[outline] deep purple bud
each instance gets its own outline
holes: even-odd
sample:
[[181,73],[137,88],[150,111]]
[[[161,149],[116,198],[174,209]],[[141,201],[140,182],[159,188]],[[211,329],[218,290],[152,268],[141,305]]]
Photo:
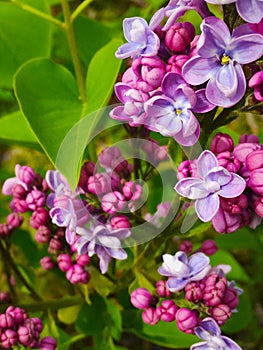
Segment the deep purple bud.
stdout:
[[79,265],[83,266],[87,266],[90,262],[90,258],[88,254],[86,253],[84,254],[80,254],[82,255],[76,254],[76,261]]
[[57,256],[57,260],[58,266],[60,270],[65,272],[69,270],[73,263],[72,262],[71,256],[68,254],[60,254]]
[[108,168],[113,169],[113,163],[116,163],[116,160],[118,160],[122,161],[123,159],[120,149],[118,147],[112,146],[113,147],[108,147],[106,148],[100,153],[98,158],[100,163],[103,167],[107,169]]
[[57,344],[56,340],[53,337],[47,336],[43,338],[42,338],[40,342],[39,349],[42,350],[55,350],[57,345]]
[[40,261],[40,263],[43,269],[46,270],[50,270],[55,267],[53,260],[50,258],[52,257],[47,256],[43,257]]
[[41,319],[38,318],[38,317],[34,317],[30,319],[31,323],[33,323],[35,331],[39,333],[41,333],[43,329],[43,324],[41,320]]
[[231,172],[237,173],[239,170],[241,166],[241,165],[240,161],[232,155],[229,151],[225,151],[225,152],[220,153],[217,155],[218,165],[223,167],[227,169],[230,173]]
[[8,225],[4,223],[0,223],[0,235],[7,236],[11,231]]
[[191,177],[195,177],[197,173],[197,171],[196,160],[187,160],[182,162],[181,162],[178,167],[178,171],[177,176],[178,180],[181,180],[182,178]]
[[38,208],[33,212],[31,217],[30,220],[30,224],[33,228],[38,229],[40,226],[45,225],[46,225],[51,222],[50,221],[49,211],[44,208],[40,207],[41,208]]
[[210,150],[216,155],[220,154],[220,153],[228,151],[228,152],[232,152],[234,148],[234,143],[232,139],[228,134],[224,134],[220,132],[219,132],[212,138],[210,146]]
[[111,217],[111,225],[114,229],[125,228],[130,228],[131,226],[131,225],[128,218],[124,215],[120,215],[116,216],[115,215],[112,219]]
[[90,176],[87,183],[87,188],[89,192],[94,194],[98,195],[98,196],[111,190],[109,175],[105,173],[98,173],[93,176]]
[[157,281],[156,286],[156,290],[159,296],[165,298],[165,297],[169,297],[171,294],[171,293],[168,288],[167,286],[167,282],[162,280],[158,280],[160,281]]
[[26,201],[29,209],[30,209],[33,211],[37,209],[38,207],[42,207],[45,203],[45,194],[40,191],[36,189],[34,189],[29,193],[28,194],[26,198]]
[[239,302],[238,294],[235,288],[227,288],[222,299],[222,303],[228,305],[231,310],[235,309],[238,306]]
[[257,143],[252,143],[249,142],[245,143],[241,143],[235,147],[233,152],[235,157],[242,163],[244,163],[247,156],[252,152],[258,149],[261,149],[261,146]]
[[144,309],[149,308],[152,297],[151,293],[146,289],[144,288],[138,288],[131,293],[131,302],[133,306],[139,309]]
[[141,57],[133,60],[132,64],[132,68],[137,78],[136,83],[136,88],[141,91],[145,92],[149,92],[155,90],[160,86],[164,76],[166,72],[164,63],[159,57],[155,56],[153,57]]
[[222,233],[230,233],[234,232],[239,228],[242,226],[242,219],[240,215],[236,214],[232,214],[226,211],[225,211],[221,208],[220,207],[217,213],[214,217],[213,216],[212,223],[214,228],[217,232]]
[[13,197],[22,200],[20,199],[25,199],[27,194],[27,192],[23,186],[19,184],[12,186],[12,191]]
[[11,203],[11,207],[14,212],[24,213],[28,211],[29,208],[28,207],[26,200],[22,199],[14,198],[12,202]]
[[27,313],[22,309],[18,307],[10,306],[6,309],[6,314],[10,314],[13,318],[16,325],[19,325],[23,323],[28,317]]
[[12,346],[16,345],[18,340],[17,334],[14,330],[10,329],[8,329],[3,333],[1,335],[1,343],[2,347],[9,349],[13,347]]
[[248,186],[257,194],[261,196],[263,196],[263,168],[259,169],[257,169],[251,172],[250,177],[248,182]]
[[191,253],[193,248],[193,246],[191,242],[186,240],[182,242],[181,242],[179,246],[179,250],[185,252],[187,254]]
[[142,318],[145,323],[150,325],[154,325],[158,323],[160,319],[160,316],[158,314],[156,309],[152,307],[145,309],[142,313]]
[[242,213],[243,209],[246,209],[248,206],[248,200],[246,195],[245,194],[241,194],[240,196],[233,198],[221,198],[220,201],[220,205],[223,210],[228,212],[232,214],[238,214]]
[[258,143],[259,145],[259,139],[257,135],[253,134],[244,134],[242,135],[241,135],[239,139],[239,143]]
[[249,154],[248,155],[245,160],[245,164],[247,168],[251,171],[258,169],[263,168],[263,150],[257,150]]
[[14,325],[15,324],[13,316],[7,313],[8,314],[0,314],[0,328],[3,329],[12,328]]
[[200,302],[203,298],[204,286],[204,284],[198,281],[196,282],[192,282],[187,284],[184,290],[185,290],[185,298],[189,301],[196,303]]
[[95,163],[88,161],[83,164],[81,168],[80,177],[78,185],[80,187],[86,191],[87,189],[87,182],[89,177],[93,175],[94,175],[95,167]]
[[12,213],[7,216],[7,223],[10,230],[12,230],[19,227],[19,225],[20,227],[23,221],[23,218],[16,213]]
[[220,277],[217,273],[213,273],[206,278],[205,283],[205,288],[204,292],[203,299],[206,305],[211,306],[215,306],[220,304],[227,287],[227,282],[225,277]]
[[101,205],[103,210],[104,211],[110,214],[114,214],[123,209],[126,205],[125,197],[119,192],[118,191],[114,191],[109,193],[108,193],[103,196]]
[[254,204],[254,209],[256,213],[258,216],[263,218],[263,197],[261,197],[255,201]]
[[231,310],[229,306],[225,304],[221,304],[209,310],[209,311],[212,317],[216,320],[219,325],[223,325],[231,316],[232,315]]
[[88,283],[88,282],[90,278],[90,274],[85,270],[84,270],[83,266],[82,266],[78,264],[74,264],[74,265],[70,267],[68,271],[66,273],[66,277],[72,284],[76,284],[79,283],[84,284]]
[[177,53],[184,53],[184,52],[194,38],[195,36],[195,29],[193,25],[189,22],[178,22],[171,26],[166,33],[165,39],[165,43],[166,45],[172,52]]
[[198,325],[199,321],[199,312],[196,310],[191,310],[187,308],[181,308],[177,311],[176,316],[176,323],[179,330],[188,334],[194,334],[194,328]]
[[18,339],[21,344],[26,346],[31,343],[34,338],[33,339],[33,335],[29,327],[25,325],[21,325],[18,329],[17,331],[18,337]]
[[169,58],[167,63],[166,66],[166,72],[174,72],[178,74],[181,74],[182,72],[182,68],[184,64],[190,57],[186,55],[174,55]]
[[262,102],[263,100],[263,70],[259,71],[252,76],[248,83],[249,87],[254,88],[254,96],[257,101]]
[[162,302],[160,306],[157,307],[157,312],[160,317],[160,319],[164,321],[165,322],[171,322],[175,320],[177,310],[179,309],[177,305],[171,300],[166,300]]
[[10,296],[9,292],[0,292],[0,304],[10,304],[12,299],[11,298],[11,294]]
[[200,251],[209,256],[213,255],[214,254],[215,254],[218,249],[218,248],[214,240],[205,240],[202,244],[199,250]]
[[40,243],[49,243],[49,242],[51,238],[51,231],[49,227],[43,225],[38,228],[38,229],[35,236],[36,240]]
[[51,238],[51,239],[49,243],[48,252],[51,254],[55,254],[60,251],[62,250],[62,244],[59,238],[58,237],[55,237]]
[[138,200],[141,196],[143,191],[141,185],[138,184],[131,181],[124,183],[124,185],[122,191],[124,195],[127,200],[131,200],[133,201]]
[[26,184],[30,184],[34,181],[35,177],[35,173],[33,169],[31,167],[27,166],[20,166],[17,168],[16,166],[16,171],[18,168],[17,175],[17,176],[19,179],[20,180]]

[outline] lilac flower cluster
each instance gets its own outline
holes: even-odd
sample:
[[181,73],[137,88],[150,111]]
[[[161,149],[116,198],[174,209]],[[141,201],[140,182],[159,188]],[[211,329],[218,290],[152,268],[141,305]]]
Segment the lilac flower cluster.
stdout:
[[36,317],[30,318],[26,312],[26,311],[18,307],[13,306],[9,306],[4,313],[0,313],[0,335],[1,347],[6,349],[10,349],[17,345],[23,346],[29,348],[44,350],[55,350],[57,345],[56,341],[53,337],[47,336],[40,339],[40,335],[43,328],[42,321]]
[[257,227],[261,223],[263,215],[263,192],[262,188],[263,178],[262,172],[263,156],[263,150],[257,136],[253,135],[242,135],[239,141],[239,143],[236,147],[231,137],[227,134],[217,133],[212,139],[210,147],[210,151],[204,151],[197,160],[188,160],[181,163],[178,168],[178,177],[179,181],[174,188],[179,194],[190,199],[196,200],[195,207],[198,217],[203,221],[211,221],[216,231],[222,233],[231,233],[242,227],[247,225],[253,228]]
[[[131,303],[137,308],[143,310],[142,314],[142,318],[144,322],[151,325],[155,325],[161,320],[165,322],[171,322],[175,321],[179,330],[188,334],[192,334],[196,333],[199,337],[198,331],[208,319],[220,330],[219,326],[221,326],[231,317],[232,313],[237,311],[236,308],[239,302],[239,296],[243,291],[236,287],[234,281],[229,282],[226,278],[226,273],[229,272],[230,267],[226,265],[222,265],[212,268],[208,256],[201,252],[194,253],[188,258],[184,252],[178,251],[174,256],[167,254],[163,255],[163,265],[157,270],[160,274],[169,278],[165,281],[161,280],[156,283],[156,290],[154,294],[150,293],[146,288],[139,288],[133,291],[131,295]],[[220,331],[216,331],[216,335],[220,336]]]
[[[121,104],[114,108],[110,114],[111,118],[126,122],[133,126],[143,125],[150,130],[160,133],[165,136],[173,137],[178,143],[184,146],[192,146],[197,142],[200,132],[200,127],[197,114],[209,112],[217,106],[226,107],[231,107],[240,101],[249,87],[254,88],[257,101],[261,101],[262,95],[259,91],[262,81],[262,77],[259,66],[256,66],[258,71],[247,84],[242,65],[256,62],[263,55],[263,37],[260,24],[256,25],[262,18],[263,12],[261,0],[250,0],[257,9],[257,15],[251,10],[250,16],[245,16],[247,7],[243,8],[242,1],[236,2],[240,16],[254,23],[247,23],[238,27],[231,33],[225,22],[211,14],[204,0],[179,1],[171,0],[165,8],[161,8],[152,18],[149,24],[142,18],[138,17],[124,19],[123,25],[124,35],[127,41],[116,51],[116,57],[120,59],[131,57],[131,65],[123,74],[122,81],[115,84],[115,93]],[[194,26],[188,22],[177,22],[178,18],[188,10],[195,10],[204,18],[201,27],[201,35],[196,35]],[[163,19],[167,17],[167,22],[162,26]]]

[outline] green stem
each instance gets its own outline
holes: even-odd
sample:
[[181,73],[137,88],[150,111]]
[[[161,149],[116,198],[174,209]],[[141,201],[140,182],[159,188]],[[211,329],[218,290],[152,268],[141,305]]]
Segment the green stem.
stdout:
[[69,6],[67,0],[62,0],[62,9],[64,17],[65,31],[69,48],[71,55],[74,68],[78,86],[80,95],[80,98],[83,104],[87,103],[86,102],[86,96],[85,81],[83,75],[81,64],[78,53],[77,45],[75,35],[71,21],[71,15]]
[[26,4],[20,2],[16,0],[11,0],[12,3],[26,11],[35,15],[41,18],[54,24],[62,29],[64,29],[64,23],[63,23],[55,18],[37,9]]
[[94,0],[84,0],[74,11],[71,15],[71,19],[70,17],[71,23],[73,23],[73,22],[84,9]]
[[19,270],[8,250],[4,246],[2,240],[0,240],[0,249],[3,259],[4,262],[5,260],[5,263],[9,265],[9,266],[13,271],[17,277],[27,289],[31,294],[33,298],[37,301],[41,301],[42,300],[41,298],[29,284]]

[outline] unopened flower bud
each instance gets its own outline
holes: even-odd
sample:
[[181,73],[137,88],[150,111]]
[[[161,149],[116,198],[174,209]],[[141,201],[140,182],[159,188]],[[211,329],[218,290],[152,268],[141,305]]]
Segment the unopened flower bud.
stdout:
[[259,139],[257,135],[253,134],[244,134],[242,135],[241,135],[239,139],[239,143],[258,143],[259,145]]
[[171,294],[171,293],[168,288],[167,286],[167,282],[162,280],[159,280],[156,284],[156,290],[159,296],[165,298],[165,297],[169,297]]
[[245,160],[245,164],[247,168],[251,171],[254,171],[252,170],[263,168],[263,150],[257,150],[249,154],[248,155]]
[[42,338],[40,342],[39,348],[41,349],[39,350],[55,350],[57,345],[57,344],[56,340],[53,337],[47,336],[43,338]]
[[40,191],[36,189],[34,189],[29,193],[28,194],[26,198],[26,201],[29,209],[30,209],[33,211],[40,207],[42,207],[45,203],[45,194]]
[[7,329],[6,331],[1,334],[1,344],[4,348],[8,348],[8,349],[17,344],[18,339],[17,334],[14,330],[10,329]]
[[253,75],[249,81],[248,85],[250,86],[248,87],[254,88],[254,95],[256,100],[260,102],[263,101],[263,91],[262,93],[263,87],[263,71],[259,71]]
[[222,299],[222,303],[228,305],[231,310],[235,309],[238,306],[239,302],[238,294],[235,288],[227,288]]
[[229,306],[225,304],[219,304],[219,305],[209,310],[212,317],[216,320],[219,325],[223,325],[231,316],[231,310]]
[[204,288],[204,284],[200,283],[202,282],[196,281],[198,282],[192,282],[187,284],[185,288],[185,298],[189,301],[196,303],[200,302],[203,298]]
[[71,256],[68,254],[60,254],[57,256],[57,260],[58,266],[60,270],[65,272],[69,270],[73,263],[72,262]]
[[182,68],[185,62],[190,59],[190,57],[186,55],[182,54],[183,55],[174,55],[169,58],[167,63],[166,66],[166,72],[173,72],[179,74],[183,73],[182,72]]
[[165,322],[171,322],[175,320],[177,310],[179,309],[177,305],[171,300],[166,300],[162,302],[160,306],[157,307],[157,312],[160,317],[160,319],[164,321]]
[[215,254],[218,249],[218,248],[214,240],[205,240],[202,244],[200,248],[200,251],[209,256],[213,255],[214,254]]
[[263,196],[263,168],[259,168],[261,169],[257,169],[251,172],[250,177],[248,183],[249,187],[257,194],[261,196]]
[[242,226],[242,219],[240,215],[236,214],[232,214],[226,211],[221,208],[220,207],[217,213],[214,217],[213,216],[212,223],[214,228],[217,232],[222,233],[231,233],[235,231]]
[[255,201],[254,204],[254,209],[256,213],[258,216],[263,218],[263,197],[261,197]]
[[103,196],[101,205],[103,210],[104,211],[110,214],[114,214],[123,209],[126,205],[125,197],[119,192],[118,191],[114,191],[109,193],[108,193]]
[[74,264],[74,265],[70,267],[68,271],[66,273],[66,278],[73,284],[79,283],[84,284],[88,283],[88,282],[90,278],[90,274],[85,270],[84,270],[83,266],[82,266],[78,264]]
[[143,288],[138,288],[131,293],[131,302],[133,306],[139,309],[145,309],[149,307],[150,305],[151,300],[152,296],[150,292],[147,289]]
[[13,316],[7,313],[8,314],[0,314],[0,328],[3,329],[12,328],[14,325],[15,324]]
[[7,216],[7,222],[9,229],[13,230],[14,229],[19,227],[19,225],[20,227],[23,221],[23,218],[16,213],[12,213]]
[[174,24],[174,25],[170,27],[166,33],[165,40],[166,45],[172,52],[179,53],[183,53],[194,38],[195,34],[195,30],[193,25],[189,22],[178,22]]
[[43,269],[46,270],[50,270],[55,267],[53,260],[48,256],[43,257],[40,261],[40,263]]
[[181,242],[179,246],[179,250],[185,252],[187,254],[191,253],[193,248],[193,246],[191,242],[186,240],[182,242]]
[[194,334],[194,328],[198,325],[199,321],[199,312],[196,310],[191,310],[187,308],[181,308],[177,311],[176,316],[176,323],[179,330],[188,334]]
[[18,184],[17,184],[12,187],[12,193],[13,197],[22,200],[20,199],[25,199],[27,194],[27,192],[25,188],[22,185]]
[[47,225],[50,221],[50,218],[49,213],[45,208],[41,207],[39,208],[38,208],[33,212],[31,217],[30,220],[30,224],[33,228],[37,229],[41,226],[43,225]]
[[19,179],[20,180],[26,184],[30,184],[34,181],[35,177],[35,173],[33,169],[31,167],[27,166],[23,166],[17,165],[16,168],[16,172],[17,176]]
[[220,153],[217,155],[218,165],[223,167],[225,168],[230,172],[232,172],[237,173],[239,170],[241,166],[241,164],[239,160],[233,156],[231,152],[227,151]]
[[197,170],[196,160],[188,160],[181,162],[178,167],[178,171],[177,176],[178,180],[188,177],[195,177]]
[[43,225],[38,228],[38,229],[35,236],[36,240],[40,243],[49,243],[49,242],[51,238],[51,231],[49,227]]
[[228,134],[224,134],[220,132],[219,132],[212,138],[210,146],[210,150],[216,155],[220,154],[220,153],[228,151],[228,152],[232,152],[234,148],[234,143],[232,139]]
[[160,316],[158,314],[156,309],[152,307],[145,309],[142,313],[142,318],[145,323],[150,325],[154,325],[158,323],[160,319]]
[[128,219],[125,215],[117,215],[119,216],[114,216],[111,220],[111,225],[114,229],[125,228],[130,228],[131,226],[131,225]]
[[261,147],[258,143],[254,143],[249,142],[245,143],[241,143],[235,147],[233,153],[234,153],[234,157],[238,159],[241,163],[244,163],[247,156],[252,152],[258,149],[261,149]]

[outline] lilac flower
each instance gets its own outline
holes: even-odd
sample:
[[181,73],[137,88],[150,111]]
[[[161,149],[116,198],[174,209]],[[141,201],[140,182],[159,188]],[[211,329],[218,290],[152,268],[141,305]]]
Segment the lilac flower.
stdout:
[[194,329],[196,334],[200,339],[205,340],[204,342],[198,343],[191,346],[190,350],[213,350],[211,349],[220,350],[242,350],[240,346],[228,337],[221,335],[221,330],[216,321],[211,318],[206,318]]
[[18,164],[15,167],[15,175],[17,176],[7,179],[4,183],[2,189],[2,193],[5,195],[12,195],[12,190],[16,185],[20,185],[21,186],[27,191],[29,190],[33,181],[35,177],[35,173],[34,173],[33,169],[27,166],[22,166]]
[[[142,56],[147,57],[155,56],[159,49],[160,45],[160,41],[158,36],[153,31],[159,22],[155,17],[153,26],[149,25],[143,18],[139,17],[133,17],[124,19],[123,24],[124,37],[129,42],[120,46],[115,55],[119,59],[123,59],[129,57],[133,58]],[[160,11],[160,21],[162,20],[163,16]]]
[[163,135],[173,137],[179,143],[185,146],[191,146],[196,143],[200,134],[200,126],[198,121],[192,111],[205,112],[214,108],[214,105],[203,103],[204,95],[199,93],[195,93],[185,82],[179,74],[170,72],[166,74],[162,84],[162,89],[163,95],[158,95],[154,96],[145,103],[145,110],[148,117],[146,121],[147,127],[151,130],[159,132]]
[[202,18],[209,16],[211,14],[204,0],[171,0],[165,8],[165,15],[169,18],[163,28],[165,31],[169,29],[179,17],[183,16],[187,10],[194,10],[198,12]]
[[184,64],[182,71],[183,77],[189,84],[196,85],[202,84],[208,80],[206,91],[206,97],[212,103],[224,107],[228,107],[232,106],[242,98],[246,89],[246,79],[241,65],[249,63],[260,58],[263,52],[263,36],[259,34],[248,32],[243,26],[237,27],[231,36],[227,25],[220,19],[212,16],[204,19],[201,25],[202,32],[197,45],[198,55],[193,57]]
[[174,256],[167,254],[163,254],[163,265],[157,270],[161,275],[169,277],[167,284],[168,289],[172,292],[176,292],[182,290],[189,282],[193,281],[197,281],[203,279],[207,274],[211,268],[210,263],[210,259],[204,254],[199,252],[194,254],[188,259],[186,254],[182,251],[178,251]]
[[130,236],[131,233],[129,229],[117,229],[113,230],[110,226],[100,224],[96,226],[92,224],[90,229],[82,227],[77,227],[77,232],[80,236],[76,242],[75,245],[79,254],[89,253],[87,254],[92,257],[95,253],[99,257],[100,261],[100,269],[103,274],[107,272],[109,263],[112,258],[123,260],[127,258],[127,254],[121,245],[121,240],[122,240]]
[[220,5],[224,5],[236,2],[236,8],[240,16],[241,17],[246,21],[250,23],[258,23],[262,19],[263,13],[263,5],[262,0],[245,0],[247,1],[241,0],[204,0],[207,2],[213,4]]
[[221,166],[218,165],[218,160],[212,152],[206,150],[202,152],[197,161],[197,171],[198,177],[183,178],[176,184],[175,189],[180,195],[191,199],[196,200],[195,205],[196,212],[201,221],[208,222],[215,216],[219,209],[219,196],[226,198],[233,198],[239,196],[244,190],[246,186],[245,180],[238,175],[230,172]]

